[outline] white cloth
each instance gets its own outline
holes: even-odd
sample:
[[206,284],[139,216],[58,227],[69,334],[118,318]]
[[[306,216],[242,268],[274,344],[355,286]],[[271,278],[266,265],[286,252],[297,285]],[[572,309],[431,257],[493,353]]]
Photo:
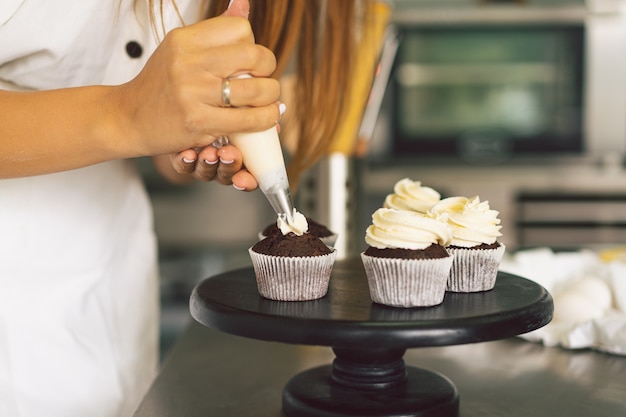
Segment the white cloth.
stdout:
[[[133,161],[113,161],[77,170],[25,178],[0,180],[0,417],[127,417],[131,415],[154,377],[158,362],[158,277],[155,239],[150,203]],[[140,70],[157,43],[148,19],[145,5],[133,12],[134,0],[87,0],[0,0],[0,89],[37,90],[95,84],[114,84],[128,81]],[[134,40],[144,48],[141,58],[130,58],[126,52],[126,43]],[[178,22],[172,11],[166,23]],[[184,11],[187,3],[178,1]]]
[[[505,256],[500,265],[500,270],[512,273],[534,281],[543,286],[553,296],[554,306],[554,315],[552,321],[545,326],[532,332],[520,335],[524,339],[542,343],[547,346],[559,346],[566,349],[580,349],[589,348],[618,355],[626,355],[626,274],[626,256],[608,260],[604,249],[597,253],[590,249],[581,249],[577,251],[555,252],[545,246],[520,251]],[[608,251],[626,254],[626,250],[617,247]]]

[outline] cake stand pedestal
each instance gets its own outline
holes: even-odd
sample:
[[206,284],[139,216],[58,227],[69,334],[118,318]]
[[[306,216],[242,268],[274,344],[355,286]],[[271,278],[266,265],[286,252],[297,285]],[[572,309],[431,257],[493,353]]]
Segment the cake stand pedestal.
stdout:
[[345,417],[349,416],[394,417],[457,417],[459,412],[459,395],[453,383],[443,375],[424,369],[405,365],[403,357],[407,348],[475,343],[506,338],[532,331],[545,325],[552,319],[553,301],[548,292],[538,284],[520,277],[500,272],[493,290],[476,293],[447,293],[441,305],[425,308],[394,308],[373,303],[370,298],[365,271],[359,258],[336,261],[332,274],[328,293],[323,299],[301,302],[284,302],[268,300],[258,295],[253,267],[226,272],[206,279],[196,286],[191,296],[190,307],[192,316],[203,325],[229,333],[250,338],[294,344],[330,346],[335,354],[333,364],[307,370],[294,376],[286,385],[283,392],[283,413],[289,417]]

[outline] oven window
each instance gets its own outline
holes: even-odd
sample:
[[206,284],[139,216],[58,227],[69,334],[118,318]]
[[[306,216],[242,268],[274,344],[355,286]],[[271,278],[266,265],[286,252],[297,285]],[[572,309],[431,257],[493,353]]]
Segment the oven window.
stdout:
[[550,27],[471,27],[403,28],[394,74],[394,148],[397,154],[409,153],[455,155],[471,158],[499,158],[528,153],[533,154],[580,151],[582,146],[582,125],[583,49],[584,29],[581,25]]

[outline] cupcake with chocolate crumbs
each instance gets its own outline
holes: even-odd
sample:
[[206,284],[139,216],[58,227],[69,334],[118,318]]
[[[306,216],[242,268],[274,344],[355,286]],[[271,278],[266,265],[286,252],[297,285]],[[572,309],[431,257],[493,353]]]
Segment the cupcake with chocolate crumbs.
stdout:
[[332,269],[336,256],[336,251],[329,247],[317,237],[307,231],[308,225],[305,217],[301,214],[294,210],[294,220],[291,224],[279,217],[277,230],[272,232],[249,249],[249,253],[253,264],[258,288],[260,295],[269,299],[281,301],[301,301],[312,300],[324,297],[327,293]]

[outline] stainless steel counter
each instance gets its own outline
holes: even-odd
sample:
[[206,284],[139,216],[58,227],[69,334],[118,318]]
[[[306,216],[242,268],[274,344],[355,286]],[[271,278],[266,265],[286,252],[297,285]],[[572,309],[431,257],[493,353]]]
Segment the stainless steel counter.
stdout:
[[[403,357],[407,364],[440,372],[452,380],[460,394],[460,417],[560,417],[616,417],[626,415],[626,357],[609,355],[592,351],[569,351],[558,348],[549,348],[514,338],[499,341],[456,346],[409,349]],[[292,345],[254,340],[222,333],[193,322],[185,332],[165,362],[159,375],[133,417],[229,417],[233,416],[280,417],[282,389],[289,379],[296,374],[312,367],[329,364],[334,357],[330,348],[324,347]]]

